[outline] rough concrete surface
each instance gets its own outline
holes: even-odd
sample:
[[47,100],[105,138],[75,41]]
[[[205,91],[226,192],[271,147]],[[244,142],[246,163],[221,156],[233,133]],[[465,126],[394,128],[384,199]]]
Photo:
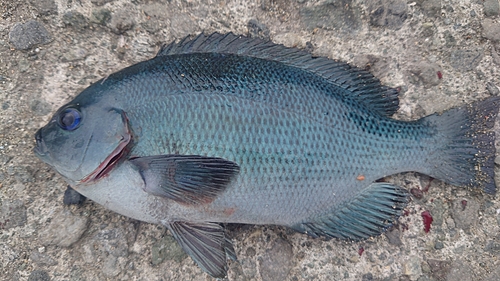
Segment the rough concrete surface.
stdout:
[[[201,32],[232,32],[269,38],[277,43],[306,49],[317,55],[340,59],[370,70],[386,84],[401,89],[401,107],[395,118],[410,120],[497,94],[500,83],[500,25],[498,0],[288,0],[229,0],[225,1],[167,0],[0,0],[0,280],[211,280],[177,247],[164,227],[140,222],[115,214],[88,200],[80,205],[63,206],[63,196],[66,186],[62,179],[33,155],[34,134],[50,117],[57,108],[96,80],[132,64],[153,57],[163,43]],[[500,280],[500,199],[477,191],[461,189],[413,173],[388,178],[392,182],[413,190],[413,199],[399,223],[385,235],[356,243],[311,238],[281,227],[234,225],[228,226],[240,261],[230,263],[228,280]],[[428,210],[434,219],[429,232],[425,233],[421,213]],[[430,184],[429,192],[421,191]]]

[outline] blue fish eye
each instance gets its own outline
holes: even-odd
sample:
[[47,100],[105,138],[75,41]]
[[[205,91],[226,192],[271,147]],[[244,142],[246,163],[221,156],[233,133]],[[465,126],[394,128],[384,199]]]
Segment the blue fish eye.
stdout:
[[67,108],[59,114],[58,119],[58,123],[60,127],[64,130],[71,131],[77,129],[81,121],[81,114],[77,109],[73,108]]

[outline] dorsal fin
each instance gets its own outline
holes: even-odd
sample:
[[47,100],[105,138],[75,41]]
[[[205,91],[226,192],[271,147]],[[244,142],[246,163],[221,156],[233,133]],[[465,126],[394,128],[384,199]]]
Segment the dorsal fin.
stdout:
[[186,37],[178,43],[174,42],[161,48],[156,57],[182,54],[205,53],[219,53],[246,56],[279,62],[311,72],[322,77],[334,85],[348,91],[350,97],[379,113],[385,116],[391,116],[397,111],[399,103],[397,90],[381,85],[380,81],[368,72],[343,62],[322,57],[315,57],[305,51],[295,48],[291,48],[258,38],[251,38],[230,33],[225,34],[215,33],[208,35],[202,33],[193,39]]

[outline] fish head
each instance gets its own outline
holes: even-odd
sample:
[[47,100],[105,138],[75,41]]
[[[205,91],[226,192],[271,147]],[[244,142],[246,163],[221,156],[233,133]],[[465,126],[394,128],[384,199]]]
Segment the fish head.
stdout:
[[128,120],[124,111],[117,108],[110,107],[101,99],[83,99],[78,98],[60,108],[46,125],[37,131],[35,135],[36,143],[34,150],[35,154],[43,161],[51,166],[71,183],[92,183],[104,177],[128,154],[131,143],[132,137],[128,124]]

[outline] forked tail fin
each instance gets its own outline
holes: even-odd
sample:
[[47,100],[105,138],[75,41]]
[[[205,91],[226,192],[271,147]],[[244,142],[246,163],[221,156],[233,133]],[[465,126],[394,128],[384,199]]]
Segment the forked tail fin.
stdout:
[[495,139],[495,133],[493,129],[500,104],[500,97],[492,97],[485,100],[457,108],[451,109],[441,114],[435,114],[425,117],[422,121],[435,128],[437,132],[437,142],[442,144],[441,149],[435,152],[428,174],[436,178],[451,184],[459,186],[467,186],[475,188],[482,188],[486,193],[493,194],[497,191],[494,179]]

